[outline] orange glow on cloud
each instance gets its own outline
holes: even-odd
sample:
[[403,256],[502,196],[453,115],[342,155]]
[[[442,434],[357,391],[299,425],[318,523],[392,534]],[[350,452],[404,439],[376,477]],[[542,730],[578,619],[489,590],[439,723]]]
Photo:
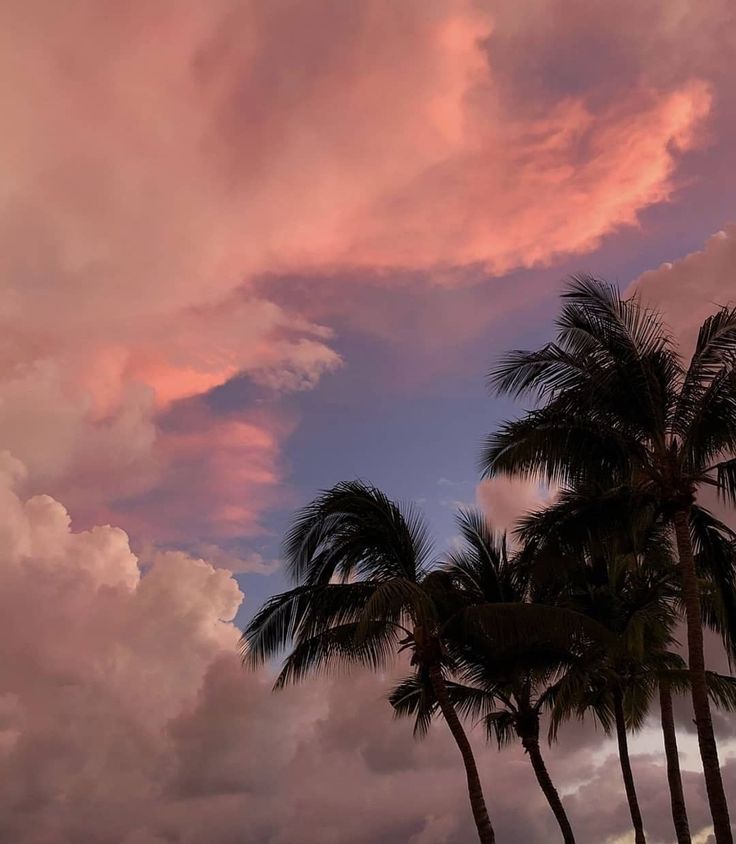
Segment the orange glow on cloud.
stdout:
[[[620,226],[636,224],[638,211],[671,196],[677,153],[687,151],[697,143],[702,122],[709,112],[711,100],[707,85],[694,80],[664,96],[654,91],[633,91],[628,102],[595,115],[582,102],[573,100],[561,103],[546,118],[524,123],[482,125],[480,117],[471,123],[457,156],[418,176],[383,202],[378,212],[354,222],[358,244],[346,233],[353,262],[372,265],[418,267],[479,263],[498,275],[517,267],[545,263],[562,254],[587,251],[597,246],[603,236]],[[439,275],[439,279],[454,280],[455,276]]]
[[129,370],[131,378],[149,385],[153,390],[158,404],[165,407],[178,400],[203,394],[216,387],[224,384],[239,372],[239,368],[233,365],[214,371],[202,371],[190,367],[176,368],[167,366],[161,362],[152,362]]
[[[13,436],[9,442],[29,468],[29,489],[67,493],[72,504],[100,496],[150,494],[161,484],[174,496],[174,444],[161,416],[242,374],[277,391],[307,389],[340,364],[328,329],[269,296],[268,274],[344,275],[346,284],[359,284],[361,271],[379,272],[390,285],[391,269],[422,271],[434,284],[462,284],[464,265],[481,265],[490,275],[549,262],[559,255],[584,252],[621,226],[636,224],[639,211],[669,198],[675,188],[678,156],[697,145],[712,104],[708,84],[688,74],[637,85],[599,103],[571,93],[541,103],[516,102],[496,50],[510,10],[463,0],[434,5],[422,2],[341,4],[329,15],[304,4],[229,2],[127,3],[110,16],[99,16],[95,0],[78,0],[62,13],[59,3],[18,1],[5,6],[14,24],[0,28],[0,77],[6,80],[0,160],[7,162],[8,205],[0,224],[0,320],[6,339],[0,350],[0,434],[32,407],[45,408],[45,422]],[[238,486],[225,467],[221,490],[247,496],[275,478],[262,468],[274,459],[269,445],[260,464],[253,444]],[[220,522],[235,525],[240,511],[222,504]]]

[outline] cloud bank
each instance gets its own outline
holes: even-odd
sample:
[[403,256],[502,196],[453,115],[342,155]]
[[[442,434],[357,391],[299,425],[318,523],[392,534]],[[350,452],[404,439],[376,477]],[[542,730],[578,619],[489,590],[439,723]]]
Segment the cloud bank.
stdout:
[[[0,667],[0,839],[25,844],[160,844],[164,842],[228,844],[283,844],[297,837],[308,844],[354,841],[358,844],[445,844],[473,837],[458,752],[439,723],[424,743],[413,740],[409,723],[392,721],[385,694],[390,678],[357,674],[347,679],[317,682],[273,695],[268,675],[243,672],[235,650],[239,632],[231,622],[242,596],[230,573],[178,552],[159,553],[144,561],[131,553],[125,532],[108,526],[74,533],[63,505],[47,496],[20,499],[16,491],[24,469],[5,453],[0,460]],[[548,754],[551,771],[563,790],[581,841],[611,841],[628,833],[627,814],[611,745],[587,726],[563,733],[561,746]],[[476,730],[472,733],[500,841],[546,841],[555,838],[554,822],[536,785],[527,759],[516,748],[498,755]],[[653,841],[671,842],[662,759],[643,746],[633,759],[645,817]],[[685,773],[693,825],[705,824],[707,812],[700,776]],[[736,777],[736,758],[731,757],[724,768],[729,779]]]

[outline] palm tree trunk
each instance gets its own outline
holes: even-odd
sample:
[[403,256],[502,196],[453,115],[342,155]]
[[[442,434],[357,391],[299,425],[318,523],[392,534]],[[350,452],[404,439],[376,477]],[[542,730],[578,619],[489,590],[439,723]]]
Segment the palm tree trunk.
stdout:
[[436,665],[429,669],[429,675],[433,690],[444,718],[457,744],[462,756],[466,773],[469,797],[473,814],[481,844],[495,844],[495,836],[486,807],[481,784],[474,756],[469,741],[448,694],[444,678],[440,667]]
[[689,526],[689,512],[685,508],[675,512],[674,523],[682,583],[682,592],[687,624],[688,660],[691,679],[691,692],[700,753],[705,777],[706,788],[713,824],[716,844],[733,844],[728,807],[722,780],[709,703],[705,669],[699,593]]
[[667,768],[667,774],[671,798],[672,815],[678,844],[691,844],[691,839],[681,776],[670,686],[667,679],[661,678],[659,684],[659,689],[661,716],[661,722],[665,749]]
[[643,827],[643,823],[635,787],[628,751],[628,745],[622,694],[618,690],[614,694],[614,705],[616,729],[620,761],[626,793],[635,834],[635,844],[646,844]]
[[550,777],[540,750],[538,739],[534,737],[522,737],[522,744],[529,757],[539,784],[558,822],[565,844],[575,844],[575,840],[570,823],[558,793]]

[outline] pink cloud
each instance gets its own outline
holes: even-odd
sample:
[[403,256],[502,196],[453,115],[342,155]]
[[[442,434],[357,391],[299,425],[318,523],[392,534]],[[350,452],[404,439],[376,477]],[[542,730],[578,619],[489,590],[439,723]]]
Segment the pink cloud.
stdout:
[[[693,146],[696,128],[709,111],[710,97],[704,84],[694,81],[667,95],[651,91],[635,91],[627,103],[595,115],[581,101],[567,100],[556,106],[547,117],[517,125],[497,119],[468,131],[476,145],[414,179],[398,195],[390,196],[369,224],[369,233],[380,219],[391,218],[393,225],[361,239],[357,252],[369,264],[399,264],[405,266],[428,266],[479,262],[498,275],[517,267],[546,263],[558,255],[589,251],[599,244],[602,236],[624,224],[636,224],[638,210],[669,198],[673,190],[674,151],[685,151]],[[434,206],[433,197],[442,197],[441,207]]]
[[[261,516],[274,505],[289,506],[292,498],[285,480],[281,457],[282,444],[293,428],[293,421],[272,411],[255,409],[232,416],[218,417],[201,404],[193,403],[179,408],[169,421],[157,450],[159,465],[158,477],[149,490],[126,497],[114,496],[102,511],[92,503],[84,508],[85,520],[103,517],[113,521],[122,521],[136,536],[157,544],[175,543],[214,545],[217,541],[240,536],[254,536],[262,533]],[[215,556],[220,559],[224,552]]]
[[497,530],[512,532],[519,519],[530,513],[543,508],[554,500],[554,492],[543,483],[539,481],[501,476],[484,480],[476,487],[476,502],[492,526]]
[[[159,422],[174,402],[195,398],[243,373],[275,390],[306,389],[339,364],[327,330],[296,309],[270,301],[268,285],[253,283],[267,273],[394,268],[429,270],[435,284],[461,283],[457,265],[480,263],[491,273],[548,262],[556,255],[590,250],[609,232],[636,221],[639,211],[672,195],[679,156],[697,144],[712,101],[706,73],[642,81],[603,104],[578,95],[556,97],[534,112],[508,95],[512,87],[499,55],[509,30],[508,10],[457,0],[439,7],[422,3],[299,6],[242,2],[131,4],[103,18],[91,0],[76,0],[61,15],[53,2],[13,3],[3,11],[12,21],[0,33],[0,69],[7,80],[0,153],[9,166],[0,231],[0,324],[0,433],[29,470],[29,489],[65,494],[75,510],[86,486],[104,501],[174,486],[174,455],[183,453]],[[259,488],[243,477],[240,498],[257,498]],[[219,507],[220,525],[232,525],[240,516],[235,503],[229,515]],[[23,428],[15,423],[20,416],[45,420]],[[344,283],[359,284],[360,273],[350,272]]]
[[630,289],[640,291],[644,299],[662,310],[666,320],[682,344],[684,353],[693,346],[700,324],[720,306],[736,304],[736,224],[729,223],[707,241],[702,251],[694,252],[677,261],[665,263],[658,268],[644,273],[633,283]]

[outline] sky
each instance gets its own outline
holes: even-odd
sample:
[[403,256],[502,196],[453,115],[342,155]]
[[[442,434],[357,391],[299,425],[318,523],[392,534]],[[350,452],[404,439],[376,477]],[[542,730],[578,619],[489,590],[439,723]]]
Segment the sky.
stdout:
[[[6,0],[0,6],[0,710],[0,840],[22,844],[280,844],[297,839],[307,844],[458,844],[473,837],[458,753],[439,723],[420,744],[392,717],[384,696],[391,678],[354,674],[271,695],[269,670],[247,674],[236,655],[239,630],[264,599],[288,586],[279,561],[279,539],[295,509],[338,480],[360,477],[425,510],[439,550],[454,543],[456,505],[477,504],[500,527],[545,498],[529,483],[479,482],[477,459],[483,437],[520,408],[488,395],[483,378],[504,349],[536,346],[550,337],[561,284],[573,272],[593,272],[657,305],[686,348],[699,322],[718,305],[736,301],[736,102],[732,95],[736,42],[736,8],[730,0],[360,0],[128,0]],[[627,814],[612,745],[592,724],[574,724],[547,755],[581,842],[628,843]],[[558,834],[524,755],[515,747],[499,753],[471,731],[499,842],[547,842]],[[651,843],[673,842],[657,723],[634,740],[634,769]],[[686,701],[678,701],[691,825],[707,840],[707,810]],[[720,719],[726,788],[736,794],[736,729]],[[711,665],[724,666],[712,642]]]

